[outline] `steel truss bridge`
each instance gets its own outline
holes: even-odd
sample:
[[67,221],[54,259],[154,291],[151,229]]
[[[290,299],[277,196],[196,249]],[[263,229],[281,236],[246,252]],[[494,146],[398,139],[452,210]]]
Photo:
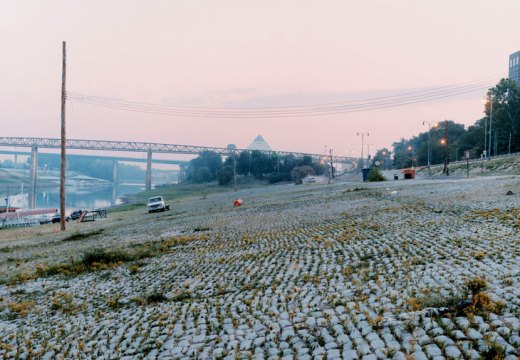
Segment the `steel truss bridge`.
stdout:
[[[99,160],[126,162],[146,163],[148,159],[142,158],[115,156],[94,155],[74,154],[66,153],[67,160],[72,159]],[[153,164],[162,164],[173,165],[186,166],[190,161],[177,160],[159,159],[152,159]],[[5,155],[31,156],[31,152],[26,151],[6,150],[0,150],[0,154]],[[39,152],[39,156],[43,155],[48,156],[59,158],[61,153],[45,153]]]
[[[145,190],[151,190],[152,153],[186,154],[193,155],[199,155],[208,151],[227,156],[232,156],[244,151],[251,151],[247,149],[234,149],[214,147],[170,144],[139,142],[94,140],[74,139],[66,139],[66,149],[101,151],[139,152],[148,154],[146,160],[147,166],[145,184]],[[13,137],[0,137],[0,147],[20,147],[31,148],[31,178],[32,196],[30,196],[30,207],[34,208],[35,204],[37,171],[38,148],[61,149],[61,139],[57,138]],[[356,159],[351,157],[335,156],[328,156],[317,154],[282,151],[261,151],[269,155],[302,157],[307,156],[311,158],[315,161],[323,161],[335,163],[353,163]],[[117,178],[117,161],[114,157],[114,182]],[[132,161],[130,157],[120,161]],[[183,164],[180,164],[182,173],[183,168]],[[134,161],[141,162],[140,158]],[[157,160],[153,162],[161,162]]]
[[[183,154],[199,155],[204,152],[209,151],[228,156],[240,152],[250,150],[244,149],[233,149],[213,147],[171,144],[138,142],[116,141],[92,140],[66,139],[66,149],[91,150],[133,152],[151,152],[160,153]],[[59,149],[61,146],[61,140],[57,138],[6,137],[0,137],[0,146],[51,148]],[[325,158],[330,161],[330,156],[326,156],[317,154],[282,151],[261,151],[268,154],[276,154],[281,156],[292,155],[296,157],[310,156],[314,161],[320,161]],[[351,163],[356,160],[354,157],[332,156],[332,163]]]

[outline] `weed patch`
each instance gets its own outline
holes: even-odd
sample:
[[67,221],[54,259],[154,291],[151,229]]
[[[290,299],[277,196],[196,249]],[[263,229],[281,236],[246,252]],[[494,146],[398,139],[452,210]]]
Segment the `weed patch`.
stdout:
[[27,316],[32,308],[34,307],[35,303],[34,301],[25,301],[21,302],[15,303],[10,303],[8,306],[11,313],[15,315],[14,317],[19,317],[23,318]]
[[91,237],[99,235],[103,233],[104,229],[99,229],[94,231],[86,233],[78,232],[66,237],[62,239],[63,242],[74,241],[78,241],[87,239]]
[[[111,269],[126,263],[169,253],[174,251],[173,247],[175,246],[187,244],[194,241],[204,241],[209,239],[208,234],[199,234],[195,235],[179,236],[157,241],[143,244],[139,244],[127,249],[95,249],[85,252],[79,260],[73,260],[67,263],[51,264],[37,264],[34,272],[22,273],[17,274],[4,282],[8,284],[13,284],[26,281],[37,278],[42,278],[57,275],[71,276],[87,272]],[[133,273],[139,272],[138,267],[133,267],[129,269]],[[93,232],[85,235],[92,236]]]

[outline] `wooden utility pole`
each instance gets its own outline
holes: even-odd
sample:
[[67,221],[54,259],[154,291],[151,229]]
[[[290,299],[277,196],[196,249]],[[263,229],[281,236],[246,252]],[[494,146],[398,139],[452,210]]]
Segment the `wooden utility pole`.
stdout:
[[237,187],[236,170],[236,151],[233,151],[233,174],[234,188],[234,192],[237,192]]
[[60,225],[61,231],[65,231],[66,227],[65,190],[66,161],[66,134],[65,117],[66,89],[66,43],[64,40],[62,44],[63,46],[62,77],[61,106],[61,162],[60,185]]
[[334,178],[334,173],[333,160],[332,149],[330,149],[330,156],[331,172],[331,176],[333,180]]
[[445,156],[444,171],[447,177],[449,174],[449,170],[448,166],[449,162],[449,154],[448,149],[449,151],[448,144],[449,146],[448,129],[448,120],[445,120]]

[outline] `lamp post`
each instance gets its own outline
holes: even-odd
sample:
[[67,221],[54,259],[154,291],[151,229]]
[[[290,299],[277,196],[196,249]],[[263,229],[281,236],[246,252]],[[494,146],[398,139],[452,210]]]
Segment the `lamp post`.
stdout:
[[330,159],[331,171],[331,175],[332,179],[334,179],[334,175],[333,158],[333,150],[331,147],[330,152]]
[[412,146],[408,146],[408,150],[411,151],[411,166],[413,170],[414,167],[414,148]]
[[492,129],[493,109],[493,99],[492,97],[488,95],[489,96],[483,100],[487,103],[488,101],[490,105],[490,109],[489,120],[490,118],[489,125],[489,137],[488,146],[487,157],[488,161],[490,160],[491,156],[492,136]]
[[361,164],[362,170],[364,167],[364,160],[363,156],[364,144],[364,135],[369,136],[369,133],[367,132],[357,132],[357,136],[361,136],[362,143],[361,150]]
[[370,146],[375,145],[373,144],[366,144],[367,146],[367,160],[369,160],[368,162],[368,166],[371,167],[370,161],[371,157],[370,152]]
[[444,168],[443,172],[446,173],[447,177],[449,175],[448,162],[448,143],[447,139],[444,139],[444,138],[440,140],[440,143],[444,146],[445,150],[445,155]]
[[432,125],[435,129],[438,125],[435,121],[435,123],[427,121],[423,121],[423,125],[428,124],[428,145],[427,164],[429,173],[431,176],[431,168],[430,170],[431,162],[431,129]]

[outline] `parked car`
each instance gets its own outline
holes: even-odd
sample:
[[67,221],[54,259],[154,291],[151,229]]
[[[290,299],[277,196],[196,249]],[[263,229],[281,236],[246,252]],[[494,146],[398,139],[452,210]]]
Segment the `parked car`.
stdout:
[[[56,213],[52,216],[51,221],[52,223],[56,223],[60,222],[61,218],[61,216],[59,212]],[[64,219],[68,222],[70,219],[70,217],[68,216]]]
[[74,211],[70,214],[70,219],[75,220],[80,218],[82,213],[83,213],[83,210],[79,209]]
[[148,211],[149,213],[169,210],[169,205],[166,205],[162,196],[158,196],[150,198],[149,198],[147,206],[148,207]]

